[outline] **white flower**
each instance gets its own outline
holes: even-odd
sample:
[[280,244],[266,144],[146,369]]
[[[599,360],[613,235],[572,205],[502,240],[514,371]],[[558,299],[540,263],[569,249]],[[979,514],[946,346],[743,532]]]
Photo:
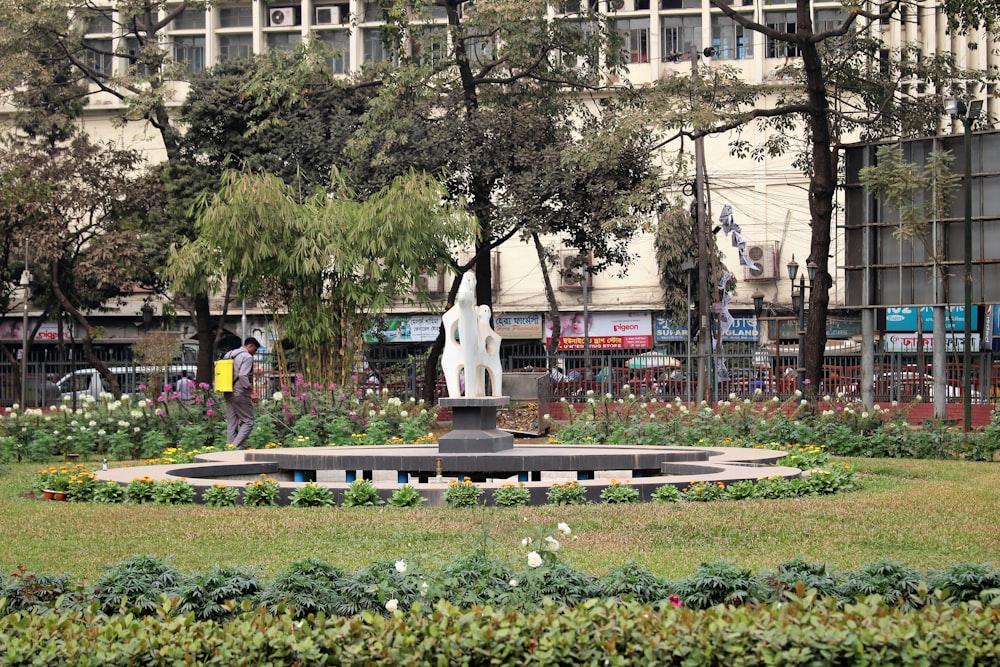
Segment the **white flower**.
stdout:
[[547,536],[544,541],[546,543],[543,548],[547,551],[554,552],[559,551],[561,545],[560,545],[559,541],[555,539],[551,536]]
[[540,555],[535,551],[530,551],[527,556],[527,563],[529,567],[536,568],[542,565],[543,561]]
[[385,603],[385,607],[387,611],[393,612],[397,610],[398,606],[398,599],[392,598]]
[[800,406],[804,406],[808,405],[808,400],[804,399],[800,401]]
[[732,401],[737,399],[737,396],[735,392],[731,392],[728,397],[729,400]]
[[798,398],[802,396],[802,394],[801,390],[796,389],[794,393],[795,398]]
[[521,540],[521,545],[523,546],[527,546],[531,544],[532,540],[530,537],[526,537]]
[[395,563],[395,568],[397,572],[401,573],[405,573],[407,570],[407,565],[405,560],[396,560]]
[[420,595],[424,597],[427,595],[429,588],[429,584],[425,579],[420,586]]
[[276,402],[280,402],[283,398],[283,396],[282,392],[278,391],[273,394],[272,395],[272,400]]
[[509,582],[509,586],[513,588],[514,586],[515,588],[518,584],[518,583],[517,579],[511,579]]
[[401,419],[402,418],[406,418],[408,417],[408,413],[405,411],[400,411],[399,415]]
[[564,522],[560,522],[557,526],[557,530],[564,535],[570,535],[572,532],[571,528]]
[[869,418],[869,414],[866,410],[865,412],[862,412],[861,417],[863,419],[867,419]]

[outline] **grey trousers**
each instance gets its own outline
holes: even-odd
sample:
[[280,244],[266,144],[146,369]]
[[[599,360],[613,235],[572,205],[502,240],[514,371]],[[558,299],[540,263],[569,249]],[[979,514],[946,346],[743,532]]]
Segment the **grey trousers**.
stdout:
[[250,434],[255,424],[254,412],[252,399],[248,393],[243,392],[237,393],[225,393],[224,398],[226,406],[227,426],[227,444],[232,444],[238,449],[243,449],[246,441]]

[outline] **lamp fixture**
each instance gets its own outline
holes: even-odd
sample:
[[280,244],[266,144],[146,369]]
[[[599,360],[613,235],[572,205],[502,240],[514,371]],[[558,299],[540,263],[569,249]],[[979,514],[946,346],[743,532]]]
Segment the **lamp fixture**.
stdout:
[[763,303],[765,295],[757,288],[752,295],[753,307],[755,318],[759,320],[761,316],[763,308]]
[[807,262],[807,273],[810,284],[814,282],[818,268],[816,263],[810,258]]
[[787,265],[787,269],[789,280],[794,283],[798,273],[799,264],[795,261],[793,253],[792,259]]

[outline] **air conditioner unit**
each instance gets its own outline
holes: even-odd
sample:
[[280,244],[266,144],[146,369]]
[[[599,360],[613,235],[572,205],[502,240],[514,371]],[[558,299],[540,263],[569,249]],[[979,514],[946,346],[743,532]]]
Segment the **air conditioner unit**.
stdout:
[[340,8],[336,6],[319,6],[315,8],[315,25],[339,25],[341,21],[340,16]]
[[609,0],[608,6],[610,11],[617,12],[628,12],[635,10],[633,0]]
[[570,291],[582,290],[585,284],[588,288],[592,286],[592,275],[588,272],[582,272],[592,266],[592,257],[589,253],[585,257],[581,257],[581,253],[577,250],[559,250],[559,290]]
[[297,25],[295,11],[293,7],[283,7],[281,8],[272,8],[268,9],[269,27],[281,27]]
[[773,280],[779,278],[778,241],[765,241],[756,243],[747,243],[745,251],[746,257],[755,267],[745,266],[745,280]]

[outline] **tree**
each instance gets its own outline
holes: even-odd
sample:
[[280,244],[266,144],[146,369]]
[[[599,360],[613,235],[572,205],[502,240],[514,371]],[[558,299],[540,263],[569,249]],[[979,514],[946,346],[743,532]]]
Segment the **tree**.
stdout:
[[[815,392],[821,381],[831,277],[829,270],[832,216],[837,184],[839,150],[845,142],[932,132],[941,120],[940,95],[976,84],[986,78],[986,73],[961,71],[948,53],[924,58],[918,45],[908,44],[894,50],[881,41],[880,31],[868,29],[883,19],[898,17],[902,3],[898,0],[880,5],[881,11],[871,12],[858,5],[847,6],[840,22],[830,30],[815,31],[809,0],[797,0],[795,30],[787,32],[749,20],[722,0],[711,0],[713,6],[739,25],[762,35],[769,43],[779,44],[800,58],[777,73],[789,83],[783,86],[751,87],[726,68],[699,68],[689,77],[679,76],[660,82],[650,90],[650,103],[661,112],[657,118],[667,134],[664,144],[678,136],[700,137],[758,124],[767,136],[758,146],[740,138],[731,144],[733,154],[758,158],[796,150],[796,164],[809,175],[808,197],[811,230],[810,257],[817,268],[810,299],[804,346],[806,388]],[[800,145],[793,142],[802,127],[805,139]]]
[[373,320],[391,305],[395,295],[408,288],[425,267],[436,264],[446,254],[449,244],[468,240],[472,230],[469,219],[443,204],[441,187],[426,175],[411,173],[361,203],[334,173],[330,186],[306,191],[290,186],[275,176],[258,172],[230,170],[224,175],[220,191],[204,200],[198,216],[198,238],[171,253],[169,277],[184,282],[199,274],[208,274],[211,279],[233,274],[239,281],[240,291],[250,296],[265,293],[281,295],[288,313],[282,320],[283,333],[294,344],[304,365],[299,371],[311,382],[347,384],[359,365],[362,336]]

